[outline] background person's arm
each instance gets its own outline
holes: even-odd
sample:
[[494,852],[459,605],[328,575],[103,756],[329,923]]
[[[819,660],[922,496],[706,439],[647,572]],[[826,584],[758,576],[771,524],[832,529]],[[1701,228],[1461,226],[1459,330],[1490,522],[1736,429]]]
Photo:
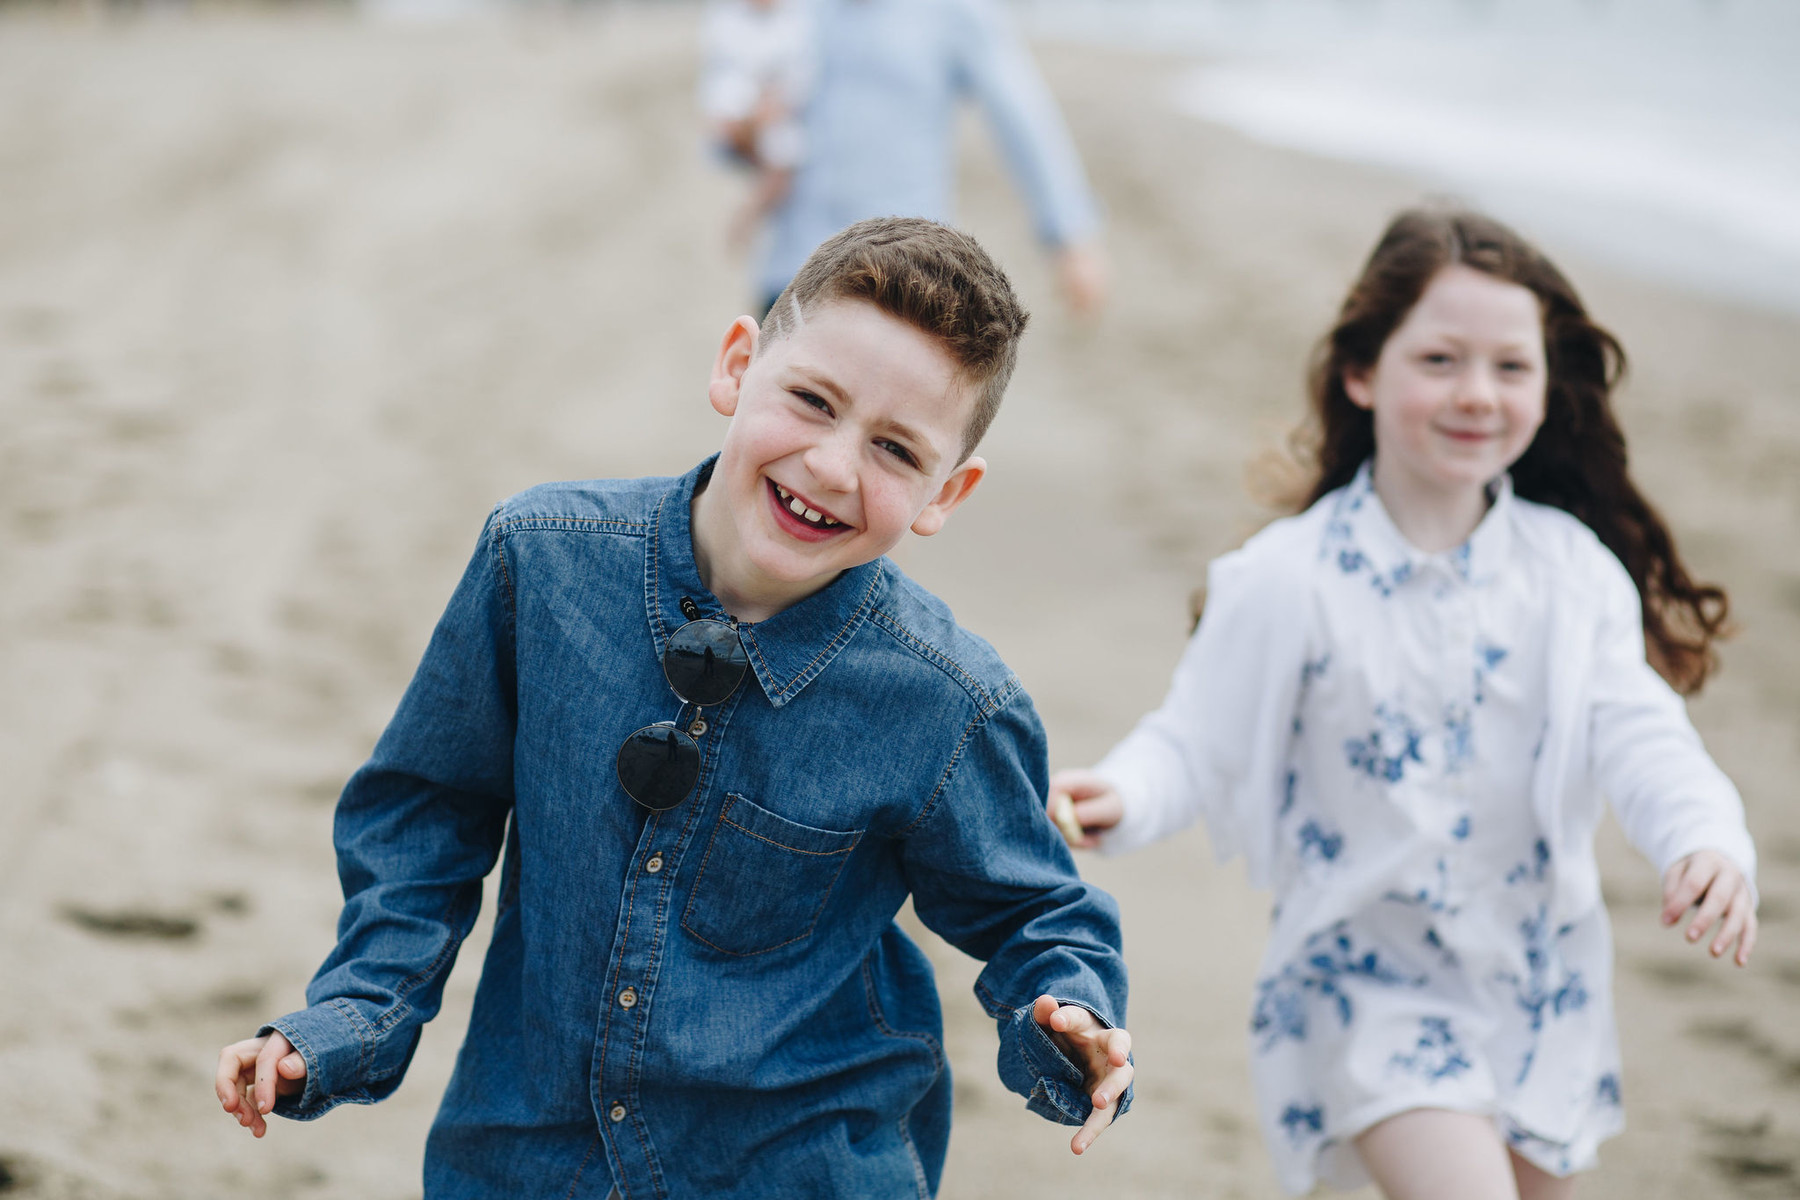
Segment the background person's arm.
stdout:
[[1094,312],[1104,301],[1108,285],[1108,267],[1100,243],[1100,210],[1060,111],[1023,41],[1004,13],[990,0],[952,0],[958,29],[952,43],[957,47],[959,80],[984,108],[998,145],[1032,213],[1036,233],[1055,257],[1059,284],[1070,307],[1079,313]]

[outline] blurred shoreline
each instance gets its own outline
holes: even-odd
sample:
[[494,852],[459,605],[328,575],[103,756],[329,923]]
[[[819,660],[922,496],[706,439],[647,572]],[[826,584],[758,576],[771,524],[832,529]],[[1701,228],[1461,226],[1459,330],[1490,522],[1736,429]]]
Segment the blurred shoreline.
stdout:
[[1260,3],[1220,0],[1025,0],[1020,11],[1039,36],[1194,56],[1198,63],[1175,82],[1168,103],[1274,146],[1399,170],[1431,189],[1464,197],[1541,237],[1564,239],[1631,273],[1800,315],[1800,7],[1780,0],[1648,0],[1631,4],[1595,4],[1566,0],[1518,0],[1505,4],[1405,0],[1373,5],[1317,0]]

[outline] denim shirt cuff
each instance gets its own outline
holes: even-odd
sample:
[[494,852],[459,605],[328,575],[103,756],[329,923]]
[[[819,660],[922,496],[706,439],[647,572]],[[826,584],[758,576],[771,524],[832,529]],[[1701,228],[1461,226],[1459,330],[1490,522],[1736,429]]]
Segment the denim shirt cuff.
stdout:
[[[1061,1051],[1049,1034],[1034,1018],[1032,1005],[1016,1008],[1000,1025],[1000,1072],[1003,1083],[1011,1090],[1026,1096],[1028,1110],[1059,1124],[1079,1126],[1092,1114],[1092,1101],[1082,1070]],[[1115,1027],[1101,1013],[1082,1001],[1057,997],[1057,1004],[1084,1008],[1109,1028]],[[1118,1103],[1113,1119],[1123,1116],[1130,1109],[1134,1088],[1128,1087]]]
[[372,1032],[349,1002],[339,999],[291,1013],[261,1027],[257,1036],[279,1031],[304,1058],[306,1073],[303,1091],[296,1095],[278,1097],[273,1113],[296,1120],[313,1120],[343,1103],[373,1104],[393,1091],[398,1080],[372,1086],[365,1076],[372,1048]]

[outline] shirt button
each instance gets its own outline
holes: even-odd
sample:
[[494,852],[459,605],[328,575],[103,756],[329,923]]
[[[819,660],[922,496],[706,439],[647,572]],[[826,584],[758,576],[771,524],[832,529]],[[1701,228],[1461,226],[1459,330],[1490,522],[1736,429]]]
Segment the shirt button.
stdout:
[[659,851],[651,855],[646,861],[644,865],[644,870],[649,873],[654,874],[659,872],[663,868],[664,862],[663,857]]
[[627,1114],[626,1107],[621,1103],[615,1102],[608,1114],[611,1121],[615,1123],[622,1121]]
[[618,1002],[622,1007],[629,1009],[635,1006],[638,1000],[637,994],[633,988],[627,987],[618,995]]

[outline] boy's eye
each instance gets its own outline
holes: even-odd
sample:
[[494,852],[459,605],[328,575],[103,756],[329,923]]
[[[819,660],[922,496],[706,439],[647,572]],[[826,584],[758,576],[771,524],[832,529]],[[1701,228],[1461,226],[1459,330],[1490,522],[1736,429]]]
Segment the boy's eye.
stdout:
[[876,443],[898,459],[910,466],[918,466],[918,461],[915,455],[903,445],[884,438]]
[[791,393],[808,405],[828,414],[831,412],[830,406],[819,396],[803,389],[793,389]]

